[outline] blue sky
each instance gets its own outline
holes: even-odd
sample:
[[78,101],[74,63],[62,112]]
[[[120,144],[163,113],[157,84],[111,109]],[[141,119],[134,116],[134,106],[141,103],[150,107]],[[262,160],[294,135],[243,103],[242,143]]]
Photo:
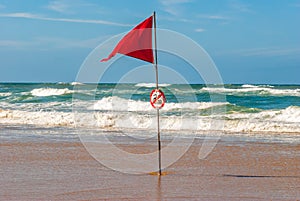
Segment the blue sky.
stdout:
[[[117,34],[128,31],[134,26],[152,14],[155,9],[157,13],[157,28],[169,29],[186,35],[198,43],[207,51],[214,61],[225,83],[287,83],[300,84],[300,0],[250,0],[246,1],[238,0],[185,0],[129,1],[71,0],[25,0],[0,0],[0,82],[55,82],[62,81],[67,82],[74,81],[78,71],[83,61],[92,50],[107,39]],[[115,77],[111,74],[111,82],[117,81]]]

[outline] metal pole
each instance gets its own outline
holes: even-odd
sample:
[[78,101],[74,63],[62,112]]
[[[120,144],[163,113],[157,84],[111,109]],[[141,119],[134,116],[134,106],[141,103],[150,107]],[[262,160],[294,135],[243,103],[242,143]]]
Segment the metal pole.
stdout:
[[[154,65],[156,74],[156,89],[158,89],[158,72],[157,55],[157,48],[156,31],[156,15],[155,10],[153,14],[154,22],[154,37],[155,53],[155,61]],[[160,126],[159,121],[160,123],[159,116],[159,109],[157,109],[157,128],[158,144],[158,150],[159,166],[159,177],[161,174],[161,149],[160,132]]]
[[158,89],[158,73],[157,58],[157,46],[156,31],[156,15],[155,10],[153,15],[154,19],[154,37],[155,53],[155,62],[154,66],[155,64],[156,79],[156,89]]

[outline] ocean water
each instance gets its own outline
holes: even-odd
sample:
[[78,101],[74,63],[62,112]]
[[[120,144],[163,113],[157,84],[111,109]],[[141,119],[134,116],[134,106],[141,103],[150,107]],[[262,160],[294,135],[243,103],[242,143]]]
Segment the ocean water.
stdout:
[[[73,82],[74,83],[0,83],[0,127],[26,126],[50,129],[67,128],[79,128],[91,131],[99,129],[110,131],[117,129],[135,131],[156,129],[156,110],[152,108],[149,102],[149,96],[155,85],[150,83],[128,84],[85,84]],[[258,134],[267,136],[280,135],[289,135],[299,139],[300,131],[300,85],[216,85],[208,86],[199,84],[192,85],[161,84],[160,87],[166,95],[166,104],[160,111],[161,130],[171,135],[172,132],[193,133],[213,132],[220,131],[226,134],[237,133],[252,135]]]

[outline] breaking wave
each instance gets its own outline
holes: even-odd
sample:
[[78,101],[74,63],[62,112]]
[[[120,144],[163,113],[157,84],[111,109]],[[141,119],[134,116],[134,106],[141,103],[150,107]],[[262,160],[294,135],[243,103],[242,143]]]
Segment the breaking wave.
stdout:
[[[111,96],[113,97],[107,97],[103,98],[95,103],[93,107],[89,107],[88,109],[93,110],[103,110],[108,111],[106,110],[121,111],[130,111],[134,112],[141,111],[153,111],[153,109],[150,104],[149,102],[141,101],[130,100],[117,97],[115,96]],[[162,110],[163,111],[184,110],[196,110],[207,109],[216,106],[226,105],[230,103],[216,102],[185,102],[183,103],[170,103],[166,104]]]
[[276,89],[269,87],[263,87],[251,85],[243,85],[242,88],[234,89],[236,88],[220,88],[208,87],[204,87],[200,90],[203,92],[218,93],[220,93],[228,95],[237,95],[244,96],[257,95],[270,96],[268,95],[277,96],[295,96],[299,97],[300,95],[300,88],[298,89]]
[[51,96],[57,96],[67,94],[73,93],[73,91],[66,88],[62,89],[50,88],[36,88],[38,89],[33,89],[30,93],[34,96],[40,97]]
[[264,87],[268,87],[272,88],[275,86],[269,85],[254,85],[248,84],[244,84],[240,87],[245,88],[255,88]]
[[[300,133],[300,107],[296,106],[290,106],[284,109],[278,110],[265,110],[253,113],[233,112],[235,113],[217,113],[205,115],[188,115],[189,112],[195,112],[195,110],[204,110],[213,107],[225,106],[229,103],[171,103],[167,103],[165,108],[161,110],[161,129],[172,131],[188,130],[192,132],[197,131],[216,131],[213,121],[222,121],[225,125],[220,131],[234,133],[238,132],[247,133],[253,133],[257,132],[262,133],[266,132],[275,133]],[[62,111],[47,111],[41,110],[37,111],[11,110],[0,110],[0,124],[30,124],[42,126],[71,126],[97,128],[106,128],[120,129],[124,128],[131,129],[156,129],[156,115],[155,110],[150,107],[149,103],[140,101],[128,101],[129,106],[118,108],[108,107],[113,99],[121,100],[114,98],[104,98],[93,105],[86,102],[79,103],[82,107],[87,106],[90,110],[86,109],[82,112]],[[186,113],[182,115],[177,115],[169,112],[178,109],[187,109]]]
[[[149,102],[149,96],[151,88],[155,88],[155,84],[151,83],[133,84],[125,84],[117,87],[113,84],[99,84],[96,91],[94,85],[85,84],[77,87],[71,85],[81,85],[81,83],[63,83],[59,84],[43,83],[36,83],[15,84],[1,84],[0,101],[0,125],[35,125],[43,127],[54,127],[58,126],[91,128],[96,130],[101,129],[144,129],[156,130],[156,111]],[[248,134],[257,133],[261,134],[266,133],[268,137],[274,134],[291,133],[298,138],[300,131],[300,85],[287,86],[283,85],[226,85],[222,88],[218,85],[207,87],[203,85],[195,85],[191,86],[163,84],[159,86],[169,86],[165,92],[167,99],[165,106],[160,111],[161,128],[165,131],[174,131],[187,134],[205,131],[213,134],[215,129],[227,133],[239,133]],[[225,95],[232,95],[227,97],[227,102],[211,102],[210,93]],[[222,128],[215,126],[217,121],[225,124]]]
[[245,88],[257,88],[259,87],[255,85],[245,84],[240,87]]
[[72,82],[69,84],[73,86],[80,85],[85,85],[83,83],[77,82]]
[[0,97],[5,97],[13,95],[11,94],[13,93],[7,92],[3,92],[5,93],[0,92]]

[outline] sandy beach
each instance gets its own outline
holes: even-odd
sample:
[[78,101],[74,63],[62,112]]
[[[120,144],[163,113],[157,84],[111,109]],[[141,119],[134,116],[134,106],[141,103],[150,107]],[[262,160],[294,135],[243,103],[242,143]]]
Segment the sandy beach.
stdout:
[[[300,200],[300,98],[300,85],[256,85],[242,84],[208,87],[202,84],[190,85],[165,84],[163,88],[168,99],[166,106],[160,111],[160,124],[162,144],[162,164],[164,176],[149,174],[158,168],[157,139],[157,114],[148,101],[153,85],[149,83],[127,84],[98,84],[96,92],[93,84],[71,83],[2,83],[0,94],[0,200],[149,200]],[[214,102],[210,100],[210,93],[228,95],[227,102]],[[200,148],[203,155],[207,150],[209,154],[205,159],[198,159]],[[212,140],[220,138],[215,147]],[[111,142],[119,149],[112,150]],[[225,114],[219,109],[227,109]],[[196,96],[195,100],[189,99]]]
[[300,201],[300,30],[298,25],[300,17],[300,0],[280,1],[254,1],[232,0],[223,1],[167,0],[147,1],[37,0],[16,1],[0,0],[0,109],[0,201],[123,201],[127,200],[142,201]]
[[[93,158],[79,141],[53,141],[49,140],[35,141],[28,141],[16,140],[4,141],[0,142],[0,162],[1,179],[0,200],[300,200],[300,144],[280,143],[245,142],[238,141],[226,142],[221,140],[209,156],[203,160],[198,159],[198,153],[201,146],[201,140],[196,140],[182,158],[164,171],[168,174],[160,177],[146,174],[140,175],[130,175],[111,170],[105,167]],[[152,143],[137,146],[123,144],[119,147],[138,153],[151,149],[156,146]],[[108,146],[104,144],[100,146]]]

